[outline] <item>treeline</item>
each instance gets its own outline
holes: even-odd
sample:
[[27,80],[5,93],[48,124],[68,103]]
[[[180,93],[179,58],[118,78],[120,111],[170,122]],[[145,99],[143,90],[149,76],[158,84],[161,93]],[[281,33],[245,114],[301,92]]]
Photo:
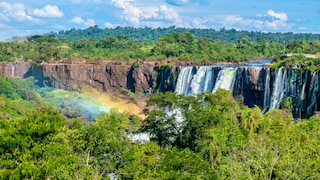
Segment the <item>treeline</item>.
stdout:
[[320,34],[304,33],[294,33],[290,32],[284,33],[269,33],[254,31],[240,31],[233,29],[228,30],[224,28],[219,30],[211,29],[185,28],[181,28],[173,26],[168,27],[164,28],[154,28],[146,27],[142,28],[126,27],[104,28],[106,29],[99,28],[96,24],[96,26],[89,27],[86,29],[72,29],[55,33],[51,33],[60,38],[71,40],[79,40],[84,38],[91,39],[101,39],[109,36],[118,37],[124,37],[141,42],[156,42],[159,38],[169,34],[179,34],[189,32],[193,34],[197,38],[207,38],[213,40],[219,40],[225,43],[232,43],[240,39],[246,38],[250,41],[256,42],[261,38],[266,40],[269,42],[275,42],[283,44],[286,44],[293,41],[300,41],[303,39],[307,41],[308,43],[315,40],[320,40]]
[[44,61],[65,59],[70,60],[78,59],[93,60],[117,60],[121,61],[136,60],[187,60],[198,61],[221,62],[221,61],[234,62],[246,61],[253,58],[279,57],[285,53],[300,53],[315,54],[319,53],[320,46],[320,42],[315,40],[308,43],[305,39],[290,42],[284,45],[281,43],[273,42],[263,38],[259,38],[255,41],[251,41],[247,38],[238,39],[233,42],[227,43],[220,40],[214,40],[207,38],[197,37],[193,34],[189,32],[175,34],[169,34],[159,37],[156,42],[147,42],[134,40],[124,36],[110,36],[99,39],[90,39],[84,38],[77,40],[69,40],[58,38],[53,35],[43,36],[37,35],[29,37],[23,42],[0,42],[0,61],[31,60],[37,63]]

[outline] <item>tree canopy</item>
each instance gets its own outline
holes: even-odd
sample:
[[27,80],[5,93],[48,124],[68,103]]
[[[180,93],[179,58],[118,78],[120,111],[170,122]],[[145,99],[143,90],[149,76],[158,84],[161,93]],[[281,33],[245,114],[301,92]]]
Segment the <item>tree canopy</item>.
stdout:
[[219,31],[200,29],[187,29],[171,27],[162,29],[140,28],[129,28],[101,29],[98,27],[91,27],[85,30],[76,30],[64,31],[57,34],[40,35],[29,36],[25,42],[0,42],[0,61],[31,60],[37,63],[44,61],[55,60],[75,60],[79,59],[92,60],[116,60],[120,61],[137,60],[188,60],[204,62],[236,62],[245,61],[256,58],[275,58],[287,53],[294,53],[319,55],[319,46],[318,35],[310,34],[276,33],[247,32],[243,31],[227,30],[223,29]]

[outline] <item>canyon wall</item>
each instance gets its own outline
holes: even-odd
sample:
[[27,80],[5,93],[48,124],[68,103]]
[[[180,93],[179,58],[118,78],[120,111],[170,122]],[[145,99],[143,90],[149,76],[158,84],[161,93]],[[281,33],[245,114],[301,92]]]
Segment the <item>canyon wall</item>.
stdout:
[[80,90],[83,84],[93,87],[102,92],[113,93],[121,89],[125,89],[145,97],[155,92],[175,91],[175,92],[186,95],[195,95],[204,92],[213,92],[219,88],[227,89],[233,92],[234,97],[250,107],[257,105],[264,113],[270,109],[289,108],[292,112],[295,118],[300,117],[309,117],[320,110],[319,96],[320,94],[320,74],[318,70],[314,72],[302,68],[294,67],[290,67],[275,69],[264,66],[257,65],[221,64],[198,64],[193,62],[179,61],[161,61],[151,62],[143,61],[125,62],[103,61],[92,61],[88,62],[87,61],[53,61],[35,65],[22,61],[18,62],[0,63],[0,75],[10,77],[18,76],[24,78],[32,76],[37,80],[38,86],[59,88],[67,90]]
[[24,78],[32,76],[36,78],[40,87],[51,87],[69,90],[79,90],[83,84],[89,85],[102,92],[112,93],[123,87],[131,92],[147,94],[156,91],[174,91],[175,85],[175,79],[179,72],[179,65],[183,66],[188,64],[177,63],[177,65],[169,64],[165,61],[149,62],[139,61],[141,62],[125,62],[103,61],[92,61],[88,62],[80,60],[76,61],[51,61],[36,65],[21,61],[16,62],[0,63],[0,76],[13,77],[18,76]]

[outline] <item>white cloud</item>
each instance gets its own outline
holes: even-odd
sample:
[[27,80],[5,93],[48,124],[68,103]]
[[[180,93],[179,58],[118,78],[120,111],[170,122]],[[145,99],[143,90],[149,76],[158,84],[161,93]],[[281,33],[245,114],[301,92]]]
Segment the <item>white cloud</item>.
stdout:
[[286,13],[280,12],[282,13],[278,13],[273,10],[268,10],[267,13],[267,15],[272,17],[275,18],[277,18],[272,21],[266,21],[265,23],[266,27],[267,27],[274,30],[278,30],[282,28],[289,28],[288,24],[287,23],[288,18]]
[[92,26],[96,25],[95,21],[93,20],[95,19],[88,19],[84,22],[85,26],[89,26],[87,27]]
[[79,24],[83,24],[88,27],[91,26],[97,25],[96,24],[94,20],[95,19],[87,19],[85,20],[80,17],[77,16],[73,18],[72,21],[73,22]]
[[183,22],[182,21],[179,15],[175,10],[164,5],[161,5],[159,11],[160,14],[162,14],[163,19],[168,20],[172,22],[177,25],[179,25]]
[[17,4],[19,3],[12,4],[5,2],[0,2],[0,19],[5,21],[9,21],[12,19],[19,21],[34,21],[35,19],[31,16],[27,15],[26,11],[25,10],[25,6],[22,4]]
[[223,24],[226,26],[231,26],[233,28],[237,28],[232,26],[238,26],[236,25],[243,27],[253,27],[257,29],[263,29],[264,25],[264,22],[260,20],[254,19],[246,19],[239,16],[230,15],[223,18],[222,23]]
[[51,4],[47,5],[44,8],[40,9],[34,9],[32,12],[33,15],[40,17],[58,18],[62,17],[64,15],[62,11],[56,6],[54,5],[49,5]]
[[244,21],[242,17],[231,15],[227,16],[226,15],[225,22],[226,24],[230,24],[241,23],[241,20],[243,22]]
[[268,10],[266,14],[267,15],[261,16],[263,15],[258,15],[254,18],[245,18],[238,16],[231,15],[225,16],[220,16],[216,21],[221,24],[225,27],[227,28],[244,29],[252,28],[258,30],[264,30],[262,31],[269,30],[283,30],[288,31],[292,26],[291,24],[287,23],[288,17],[286,13],[279,13],[272,10]]
[[192,26],[196,28],[209,28],[204,24],[207,23],[207,21],[199,19],[193,19],[192,22]]
[[115,26],[113,24],[109,22],[106,22],[104,23],[105,27],[109,28],[113,28]]
[[123,15],[125,20],[134,25],[139,25],[141,16],[142,16],[142,10],[135,6],[131,5],[129,0],[112,0],[112,4],[113,3],[118,7],[123,9]]
[[267,27],[274,30],[278,30],[282,28],[284,28],[288,26],[286,22],[279,20],[276,20],[272,21],[266,21],[265,23],[266,27]]
[[287,21],[288,19],[287,14],[285,13],[278,13],[273,10],[268,10],[267,15],[269,15],[269,16],[277,18],[281,21]]
[[83,23],[85,21],[80,17],[77,16],[73,18],[72,21],[73,22],[79,24]]
[[125,21],[126,21],[131,25],[138,26],[150,24],[159,24],[159,21],[169,21],[167,22],[177,25],[175,26],[183,25],[182,21],[178,13],[172,8],[170,8],[164,5],[156,6],[143,6],[133,5],[134,1],[128,0],[112,0],[112,3],[123,10],[122,15]]

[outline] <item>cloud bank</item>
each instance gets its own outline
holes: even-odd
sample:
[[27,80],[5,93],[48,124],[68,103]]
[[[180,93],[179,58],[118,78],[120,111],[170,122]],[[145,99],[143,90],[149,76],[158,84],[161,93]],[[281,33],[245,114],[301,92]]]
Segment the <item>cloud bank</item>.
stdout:
[[218,21],[225,27],[238,29],[242,29],[253,28],[259,30],[273,30],[288,29],[288,30],[293,26],[286,21],[288,21],[288,17],[286,13],[282,12],[275,12],[275,11],[271,9],[267,11],[265,15],[261,16],[262,15],[251,18],[244,18],[240,16],[229,15],[225,16],[219,20]]
[[12,20],[21,21],[19,22],[26,21],[32,21],[35,19],[31,16],[29,15],[27,15],[25,6],[22,4],[16,3],[12,4],[5,2],[0,2],[0,20],[8,21]]
[[153,6],[142,6],[134,5],[134,1],[126,0],[112,0],[112,3],[119,8],[123,9],[122,13],[122,17],[129,25],[138,26],[148,25],[153,24],[164,25],[164,23],[169,23],[174,24],[178,26],[183,24],[180,16],[174,9],[169,7],[165,5]]
[[76,16],[72,19],[72,22],[79,24],[82,24],[88,27],[96,25],[95,20],[93,19],[87,19],[85,20],[80,17]]
[[32,14],[35,16],[42,17],[55,18],[59,18],[63,16],[64,15],[62,11],[56,6],[52,5],[46,5],[45,7],[41,9],[37,9],[37,8],[32,11]]

